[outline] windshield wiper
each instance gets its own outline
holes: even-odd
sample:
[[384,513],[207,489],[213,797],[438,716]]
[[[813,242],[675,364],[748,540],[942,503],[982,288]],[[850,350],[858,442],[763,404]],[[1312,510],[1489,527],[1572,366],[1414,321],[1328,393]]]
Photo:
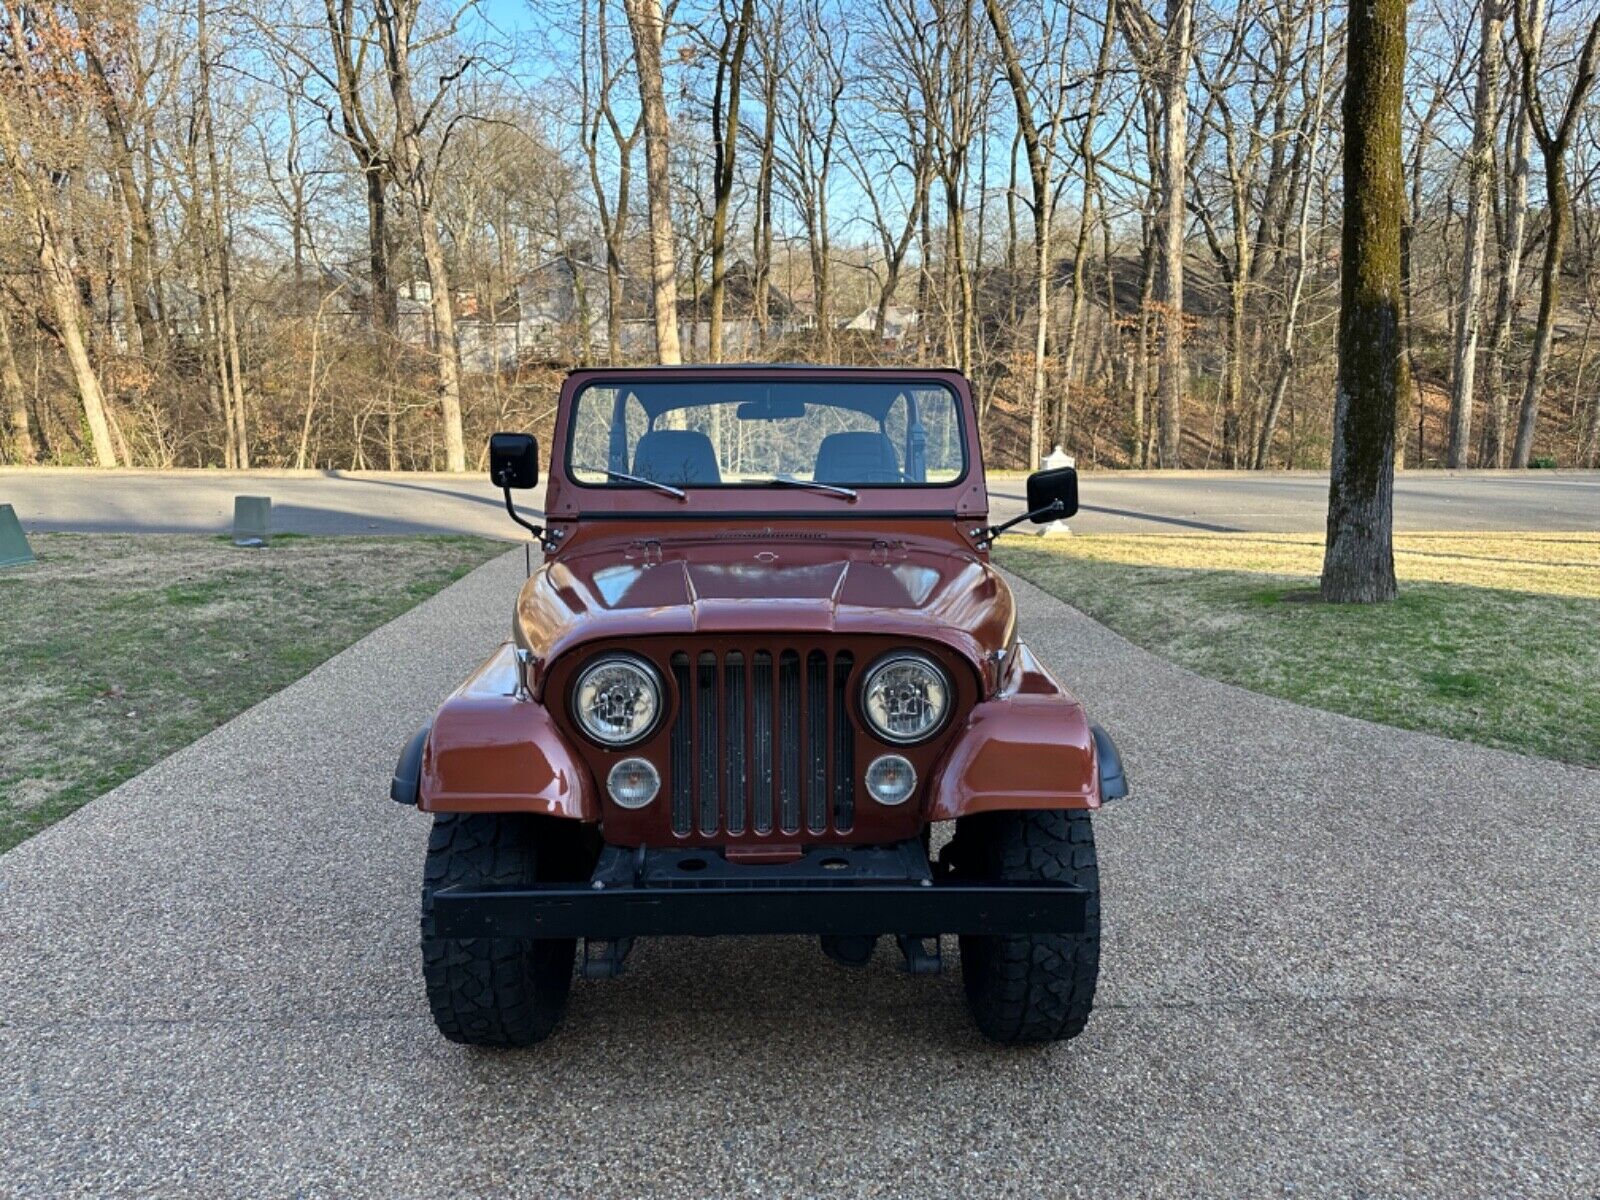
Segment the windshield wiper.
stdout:
[[852,501],[857,498],[857,492],[850,488],[812,480],[780,475],[771,478],[768,484],[810,489],[841,497]]
[[582,471],[591,471],[602,474],[611,479],[625,481],[643,485],[652,488],[681,500],[687,500],[687,493],[680,488],[643,477],[606,468],[578,465],[576,469]]

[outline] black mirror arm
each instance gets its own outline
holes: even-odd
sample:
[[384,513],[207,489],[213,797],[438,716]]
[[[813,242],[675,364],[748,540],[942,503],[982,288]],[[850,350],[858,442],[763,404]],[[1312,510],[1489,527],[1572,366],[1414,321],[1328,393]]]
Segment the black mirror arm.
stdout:
[[543,541],[545,536],[545,529],[541,526],[531,523],[520,515],[514,505],[510,486],[502,482],[506,510],[513,521],[531,532],[537,540]]
[[1041,508],[1021,514],[1003,523],[974,529],[971,534],[977,541],[980,548],[985,548],[1003,533],[1024,522],[1065,512],[1066,506],[1063,500],[1057,498]]

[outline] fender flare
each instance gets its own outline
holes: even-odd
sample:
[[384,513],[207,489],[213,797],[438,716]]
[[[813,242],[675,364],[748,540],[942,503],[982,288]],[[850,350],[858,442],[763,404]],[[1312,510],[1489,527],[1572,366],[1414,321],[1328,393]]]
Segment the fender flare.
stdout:
[[390,799],[401,804],[415,806],[418,802],[424,749],[432,727],[430,722],[413,735],[402,750],[395,768],[390,789]]
[[1109,734],[1099,724],[1090,724],[1090,730],[1095,746],[1098,768],[1100,797],[1101,801],[1124,798],[1128,795],[1128,787],[1120,754]]

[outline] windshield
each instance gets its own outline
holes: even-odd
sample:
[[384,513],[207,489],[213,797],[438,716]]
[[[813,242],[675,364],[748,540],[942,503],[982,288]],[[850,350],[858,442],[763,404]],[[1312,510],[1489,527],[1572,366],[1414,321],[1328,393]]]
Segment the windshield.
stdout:
[[837,492],[866,487],[944,487],[965,476],[966,455],[957,395],[937,381],[642,381],[589,383],[576,394],[571,417],[566,469],[582,485],[628,488],[662,484],[675,488],[777,486],[805,482],[830,485]]

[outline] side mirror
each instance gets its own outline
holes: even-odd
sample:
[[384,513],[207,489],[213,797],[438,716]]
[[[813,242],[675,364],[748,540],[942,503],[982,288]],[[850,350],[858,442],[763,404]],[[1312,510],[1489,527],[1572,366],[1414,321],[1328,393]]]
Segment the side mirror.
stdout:
[[1032,523],[1041,524],[1073,516],[1078,512],[1078,482],[1076,470],[1071,466],[1032,473],[1027,480],[1027,505]]
[[537,442],[532,435],[500,432],[492,435],[489,444],[489,474],[494,485],[503,488],[526,489],[535,487],[539,482]]

